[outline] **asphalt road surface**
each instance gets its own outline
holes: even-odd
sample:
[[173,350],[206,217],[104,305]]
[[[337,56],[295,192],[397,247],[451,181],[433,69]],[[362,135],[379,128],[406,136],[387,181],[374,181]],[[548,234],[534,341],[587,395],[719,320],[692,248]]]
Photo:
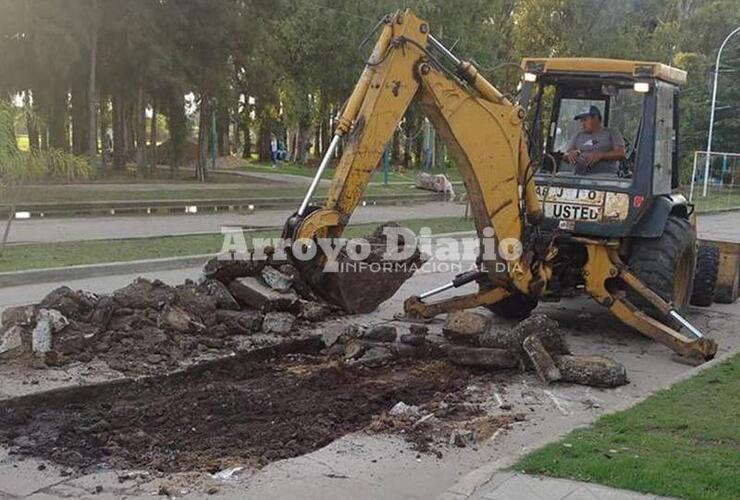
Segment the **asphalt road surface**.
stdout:
[[[219,233],[222,226],[268,227],[281,226],[293,212],[292,208],[291,209],[259,210],[249,214],[228,212],[212,214],[156,216],[130,216],[91,218],[37,219],[13,222],[9,243],[45,243],[69,241],[165,236],[192,234]],[[465,209],[465,204],[447,202],[431,202],[415,205],[393,206],[371,206],[359,207],[352,216],[352,223],[376,223],[416,219],[463,216]],[[740,241],[740,211],[699,216],[699,231],[701,238]]]
[[[180,235],[184,234],[219,233],[223,226],[269,227],[282,226],[296,209],[277,209],[273,210],[258,210],[249,214],[227,212],[211,214],[155,216],[131,216],[90,218],[36,219],[13,222],[9,243],[43,243],[103,239],[113,239]],[[463,204],[443,202],[432,202],[416,205],[388,206],[372,206],[358,207],[351,219],[351,223],[375,223],[413,219],[463,216],[465,208]]]

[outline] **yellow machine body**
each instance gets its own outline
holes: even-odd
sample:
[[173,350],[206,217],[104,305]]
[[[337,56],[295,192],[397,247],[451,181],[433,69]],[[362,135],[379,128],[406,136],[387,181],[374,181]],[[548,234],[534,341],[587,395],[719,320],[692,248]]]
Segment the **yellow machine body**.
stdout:
[[[387,17],[371,57],[344,109],[335,136],[344,139],[344,148],[327,196],[321,206],[293,217],[289,232],[296,240],[339,236],[359,203],[388,142],[412,101],[418,102],[446,145],[452,160],[462,175],[478,234],[483,237],[485,229],[492,227],[499,242],[523,242],[522,256],[510,262],[506,272],[496,271],[495,263],[482,261],[479,292],[431,303],[414,296],[405,302],[406,315],[417,318],[428,318],[455,310],[494,304],[515,294],[540,298],[547,293],[553,260],[559,250],[554,244],[529,245],[543,215],[532,173],[523,124],[525,110],[509,101],[468,62],[454,60],[452,70],[437,58],[441,49],[438,42],[431,37],[429,24],[408,10]],[[711,339],[690,337],[638,310],[612,282],[619,281],[622,289],[631,288],[662,313],[669,314],[674,308],[642,284],[619,259],[619,240],[576,238],[572,241],[586,249],[587,259],[582,268],[585,291],[622,321],[643,334],[664,344],[682,355],[704,360],[714,357],[717,346]],[[545,65],[579,67],[586,71],[646,71],[677,81],[686,79],[684,73],[662,65],[590,59],[532,60]]]

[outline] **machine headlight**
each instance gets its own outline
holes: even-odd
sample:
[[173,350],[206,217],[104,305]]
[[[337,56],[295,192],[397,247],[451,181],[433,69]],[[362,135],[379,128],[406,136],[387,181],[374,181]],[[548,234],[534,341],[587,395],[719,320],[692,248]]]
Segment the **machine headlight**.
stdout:
[[650,91],[650,84],[646,82],[635,82],[633,88],[635,92],[642,93],[646,93]]

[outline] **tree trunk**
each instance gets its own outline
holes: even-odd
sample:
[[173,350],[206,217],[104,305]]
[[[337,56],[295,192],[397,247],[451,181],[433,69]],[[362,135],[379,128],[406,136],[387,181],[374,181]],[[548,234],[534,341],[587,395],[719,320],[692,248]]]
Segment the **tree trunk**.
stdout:
[[249,122],[245,120],[242,127],[243,131],[243,143],[242,158],[247,160],[251,159],[252,151],[252,147],[251,134],[249,126]]
[[47,120],[50,115],[48,91],[42,87],[39,88],[34,90],[33,95],[33,108],[39,121],[37,123],[40,140],[39,146],[42,151],[48,150],[49,143],[48,140],[48,133]]
[[51,99],[49,109],[48,125],[49,135],[49,147],[66,152],[70,152],[70,146],[67,126],[68,110],[68,104],[67,85],[60,82],[53,82],[50,91]]
[[294,163],[305,165],[307,162],[311,145],[311,139],[313,135],[313,132],[309,123],[303,122],[297,127],[296,132]]
[[258,137],[258,155],[259,161],[263,162],[267,162],[271,160],[271,152],[270,148],[271,136],[270,130],[263,123],[260,127]]
[[409,169],[412,163],[412,153],[414,144],[411,127],[411,120],[407,119],[405,122],[405,142],[403,154],[403,161],[402,161],[404,168]]
[[111,125],[109,110],[109,100],[101,91],[98,100],[99,98],[99,108],[97,128],[99,129],[99,133],[101,148],[101,166],[104,171],[107,165],[111,151],[111,145],[108,131]]
[[273,109],[271,104],[265,102],[261,99],[256,99],[255,108],[256,115],[259,125],[257,136],[257,144],[256,144],[259,162],[269,162],[271,159],[271,150],[270,146],[272,135],[275,134],[277,127],[272,114]]
[[434,154],[435,163],[434,167],[441,170],[445,170],[445,166],[446,148],[444,142],[440,139],[439,134],[435,134],[434,146],[435,150],[435,156]]
[[[98,141],[96,131],[96,84],[98,39],[97,26],[94,26],[91,30],[90,73],[89,74],[87,96],[88,115],[89,123],[88,128],[89,132],[87,149],[88,155],[91,159],[97,155],[98,149]],[[93,5],[96,10],[98,6],[97,0],[95,0]]]
[[331,123],[330,125],[331,117],[331,112],[327,106],[322,115],[320,123],[320,142],[318,146],[318,156],[322,158],[328,148],[329,144],[331,140]]
[[230,115],[228,107],[223,104],[218,108],[217,117],[217,124],[218,154],[220,157],[229,156],[231,152],[231,148],[229,135],[230,125]]
[[138,87],[136,125],[137,126],[136,141],[136,150],[138,171],[138,175],[142,178],[145,174],[146,170],[146,147],[147,143],[146,132],[146,102],[143,84]]
[[39,131],[37,121],[33,111],[34,107],[34,103],[32,103],[31,90],[29,89],[24,94],[24,105],[26,109],[25,117],[26,119],[26,123],[29,139],[29,149],[32,151],[39,151],[40,144],[39,139]]
[[168,122],[170,134],[170,156],[171,178],[176,179],[179,175],[179,167],[182,161],[184,147],[187,137],[187,118],[185,115],[185,107],[183,93],[177,88],[169,89],[168,104]]
[[125,170],[126,165],[126,139],[125,110],[125,101],[118,91],[113,93],[112,104],[113,140],[113,169],[119,171]]
[[150,176],[154,176],[156,171],[157,165],[158,122],[157,117],[157,99],[152,99],[152,116],[150,126],[150,145],[149,149],[150,153],[149,159],[150,163]]
[[322,151],[321,148],[321,124],[324,120],[321,120],[318,126],[315,127],[314,136],[313,149],[313,153],[315,157],[319,157]]
[[298,126],[294,129],[288,128],[287,133],[287,147],[290,157],[291,161],[297,162],[298,140],[299,131]]
[[401,144],[400,129],[397,127],[393,134],[391,150],[391,162],[393,165],[397,165],[400,163],[401,155]]
[[206,172],[208,156],[208,147],[212,108],[209,97],[204,94],[201,98],[198,135],[198,156],[196,166],[196,179],[200,182],[206,182]]
[[90,127],[90,122],[88,114],[89,111],[86,85],[84,81],[81,79],[73,83],[71,94],[72,140],[72,152],[76,155],[81,156],[86,152],[89,145]]
[[125,114],[126,150],[127,158],[130,158],[135,155],[136,149],[136,136],[137,130],[136,121],[138,113],[137,112],[137,99],[126,99]]
[[414,140],[414,165],[420,167],[422,166],[423,150],[423,145],[424,141],[423,136],[425,135],[423,132],[418,134],[418,135]]

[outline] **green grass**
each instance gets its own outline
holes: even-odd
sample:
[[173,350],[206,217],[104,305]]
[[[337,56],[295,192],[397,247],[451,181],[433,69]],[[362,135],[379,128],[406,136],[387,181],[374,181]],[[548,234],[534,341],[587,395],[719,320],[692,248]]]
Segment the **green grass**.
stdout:
[[701,197],[701,187],[699,184],[696,188],[700,191],[695,192],[693,202],[696,205],[696,209],[698,213],[722,210],[736,209],[740,208],[740,187],[730,188],[725,188],[711,187],[706,197]]
[[667,390],[662,391],[631,409],[601,418],[590,427],[574,431],[561,441],[547,446],[524,458],[514,468],[526,472],[585,481],[652,494],[691,499],[721,499],[740,498],[740,355],[729,360]]
[[[274,168],[269,164],[245,161],[240,170],[248,172],[280,173],[310,177],[314,177],[317,167],[304,167],[288,163],[280,163],[278,167]],[[407,182],[414,182],[419,169],[410,169],[401,171],[397,167],[393,167],[389,173],[388,179],[390,183]],[[449,177],[452,181],[461,181],[462,177],[456,169],[447,169],[445,170],[436,170],[431,173],[443,173]],[[380,183],[384,182],[384,175],[382,170],[376,170],[371,177],[371,182]],[[334,177],[335,170],[328,167],[321,179],[330,179]]]
[[[98,240],[41,244],[10,245],[6,249],[5,254],[0,260],[0,272],[5,272],[45,268],[162,258],[217,253],[221,250],[223,243],[223,236],[219,234],[109,240]],[[436,234],[474,229],[472,221],[454,217],[431,219],[416,219],[402,222],[404,226],[416,232],[422,227],[429,227]],[[376,224],[350,226],[345,233],[346,237],[360,236],[369,233],[375,228]],[[275,229],[267,229],[247,233],[247,238],[271,238],[280,236],[280,231]]]

